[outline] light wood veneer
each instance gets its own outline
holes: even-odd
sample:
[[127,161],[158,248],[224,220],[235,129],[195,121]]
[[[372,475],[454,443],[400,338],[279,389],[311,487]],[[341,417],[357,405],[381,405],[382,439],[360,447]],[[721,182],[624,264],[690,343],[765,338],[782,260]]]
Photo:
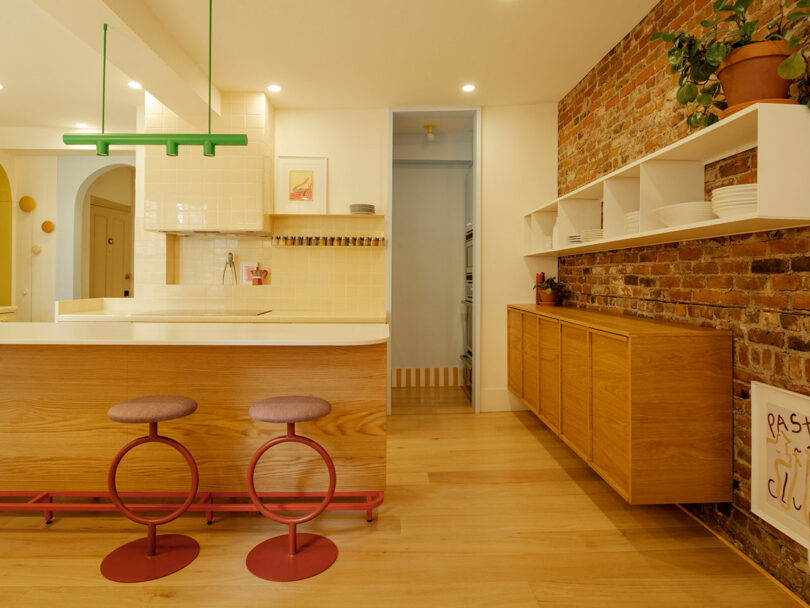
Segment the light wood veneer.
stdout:
[[731,333],[676,324],[623,317],[566,308],[515,305],[508,307],[508,337],[509,389],[625,499],[634,504],[729,502],[732,484]]
[[[200,491],[244,491],[247,466],[253,453],[262,443],[285,432],[284,425],[254,422],[247,413],[251,404],[266,397],[287,394],[317,395],[333,403],[330,416],[298,425],[298,431],[322,443],[336,464],[338,491],[376,491],[385,490],[386,424],[386,343],[358,346],[150,346],[0,345],[0,486],[7,490],[104,491],[108,466],[117,451],[133,438],[146,434],[146,425],[116,424],[105,414],[112,404],[135,396],[153,394],[183,394],[198,401],[198,411],[183,419],[161,423],[158,431],[187,445],[200,468]],[[262,491],[318,491],[326,488],[326,471],[317,454],[304,448],[282,447],[270,451],[257,468],[257,488]],[[127,455],[119,471],[120,490],[184,491],[188,486],[188,468],[169,450],[144,446]]]

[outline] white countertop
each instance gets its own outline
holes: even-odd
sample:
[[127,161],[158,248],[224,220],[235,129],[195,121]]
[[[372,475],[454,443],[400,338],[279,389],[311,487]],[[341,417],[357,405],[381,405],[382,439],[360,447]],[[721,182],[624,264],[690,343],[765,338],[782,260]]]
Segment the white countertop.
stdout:
[[79,323],[0,323],[0,344],[43,344],[66,345],[76,344],[99,345],[196,345],[273,346],[351,346],[384,343],[389,340],[389,325],[374,323],[135,323],[126,322]]

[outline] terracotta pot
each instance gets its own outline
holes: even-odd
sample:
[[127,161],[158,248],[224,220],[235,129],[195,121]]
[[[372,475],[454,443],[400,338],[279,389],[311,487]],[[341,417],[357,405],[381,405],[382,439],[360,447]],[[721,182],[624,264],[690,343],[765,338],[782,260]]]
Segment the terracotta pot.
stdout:
[[798,103],[787,98],[791,82],[780,77],[777,72],[779,64],[790,55],[785,40],[759,42],[734,49],[726,57],[716,73],[720,81],[729,107],[721,115],[726,117],[756,102]]
[[537,289],[537,293],[539,296],[540,302],[538,303],[542,306],[556,306],[558,297],[558,290],[552,290],[550,294],[544,289]]

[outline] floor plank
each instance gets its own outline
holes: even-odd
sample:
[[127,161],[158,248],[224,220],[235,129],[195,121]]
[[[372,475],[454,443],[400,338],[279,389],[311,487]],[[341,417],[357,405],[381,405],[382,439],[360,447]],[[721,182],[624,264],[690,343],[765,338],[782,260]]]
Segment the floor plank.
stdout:
[[107,582],[97,571],[105,553],[143,534],[142,527],[114,515],[60,514],[52,526],[44,526],[40,515],[0,513],[0,606],[74,608],[196,605],[226,607],[270,602],[274,605],[352,607],[360,605],[451,607],[659,607],[704,606],[738,608],[799,606],[791,597],[680,510],[671,506],[629,506],[533,416],[525,412],[473,415],[462,392],[454,389],[397,389],[400,407],[388,421],[388,485],[385,501],[374,523],[368,525],[360,514],[331,513],[301,527],[305,530],[327,534],[341,550],[335,566],[313,579],[292,583],[271,583],[254,578],[244,566],[245,555],[259,541],[284,532],[281,526],[256,515],[225,515],[206,527],[200,515],[184,517],[163,527],[161,531],[190,534],[201,543],[201,555],[189,567],[169,577],[145,584],[123,585]]

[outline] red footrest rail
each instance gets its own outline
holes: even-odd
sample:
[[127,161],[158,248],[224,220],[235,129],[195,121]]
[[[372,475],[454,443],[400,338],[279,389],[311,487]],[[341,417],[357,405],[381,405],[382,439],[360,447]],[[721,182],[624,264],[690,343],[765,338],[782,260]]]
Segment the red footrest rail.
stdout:
[[[109,499],[108,492],[54,492],[0,491],[0,499],[17,498],[27,501],[0,502],[0,511],[44,511],[46,523],[51,523],[54,512],[119,512],[113,502],[98,502],[99,499]],[[232,512],[259,512],[251,501],[247,492],[199,492],[187,511],[205,513],[207,523],[213,522],[213,513]],[[318,507],[327,492],[258,492],[268,509],[281,512],[310,511]],[[384,491],[372,492],[335,492],[332,500],[325,509],[331,511],[365,511],[367,521],[372,521],[374,509],[380,506],[384,499]],[[159,503],[139,502],[125,503],[128,508],[136,512],[173,511],[188,496],[184,492],[120,492],[121,499],[179,499],[177,503],[167,502]],[[59,502],[61,498],[77,498],[92,499],[92,502],[83,501]],[[305,502],[291,501],[291,499],[321,499]],[[227,499],[229,502],[215,502],[219,499]],[[246,502],[233,502],[234,499],[241,499]]]

